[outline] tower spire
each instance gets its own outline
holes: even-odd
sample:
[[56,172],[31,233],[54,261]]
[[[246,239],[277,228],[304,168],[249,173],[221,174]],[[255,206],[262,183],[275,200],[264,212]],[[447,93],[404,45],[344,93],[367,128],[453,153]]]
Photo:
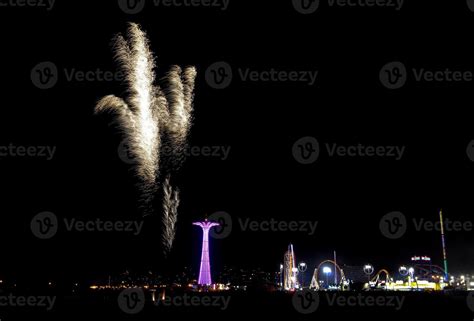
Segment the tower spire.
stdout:
[[203,222],[195,222],[192,224],[202,228],[203,232],[203,236],[201,258],[200,269],[198,283],[200,285],[212,285],[211,274],[210,262],[209,253],[209,232],[212,227],[221,225],[219,223],[207,221],[207,217]]

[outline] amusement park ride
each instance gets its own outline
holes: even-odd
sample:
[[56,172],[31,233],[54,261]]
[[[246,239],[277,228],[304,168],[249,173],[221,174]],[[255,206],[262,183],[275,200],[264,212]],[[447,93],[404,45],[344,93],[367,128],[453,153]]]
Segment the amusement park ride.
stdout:
[[[450,284],[447,268],[447,260],[444,233],[442,212],[440,211],[441,234],[444,268],[431,263],[431,257],[425,256],[413,256],[409,266],[400,266],[397,272],[392,274],[386,269],[381,269],[376,274],[374,268],[370,263],[355,269],[360,273],[349,276],[346,272],[346,267],[340,267],[337,262],[336,257],[336,252],[334,252],[334,259],[328,259],[323,261],[315,268],[309,288],[313,290],[330,290],[345,291],[355,289],[358,284],[362,285],[362,289],[369,290],[410,291],[440,291]],[[303,288],[298,279],[299,270],[296,263],[293,245],[290,244],[287,251],[284,256],[284,264],[280,266],[281,288],[287,291],[295,291]]]
[[[443,290],[448,284],[444,277],[444,270],[437,265],[414,264],[409,267],[402,266],[398,269],[398,273],[391,274],[387,269],[382,269],[375,273],[373,268],[370,264],[360,267],[361,271],[366,275],[367,279],[364,281],[351,279],[347,277],[344,271],[334,260],[324,260],[315,268],[309,288],[313,290],[333,290],[344,291],[353,290],[357,283],[362,283],[365,290],[420,291],[424,290],[437,291]],[[298,281],[299,268],[295,268],[295,263],[288,259],[284,265],[283,276],[284,280],[283,285],[283,289],[289,291],[293,291],[304,288]],[[286,253],[293,253],[293,246],[290,245],[291,250]],[[294,253],[292,257],[285,254],[285,258],[294,258]],[[331,275],[338,275],[334,280]]]

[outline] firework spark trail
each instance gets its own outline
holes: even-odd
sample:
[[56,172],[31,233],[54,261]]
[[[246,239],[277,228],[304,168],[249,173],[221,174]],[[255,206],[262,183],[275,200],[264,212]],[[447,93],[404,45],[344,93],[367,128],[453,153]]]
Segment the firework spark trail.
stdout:
[[194,87],[196,75],[196,71],[194,67],[187,67],[183,72],[179,66],[173,66],[168,74],[166,79],[167,89],[166,94],[169,105],[169,115],[166,124],[166,133],[169,140],[172,154],[170,158],[172,170],[177,170],[182,164],[184,160],[184,150],[186,146],[187,139],[192,122],[193,98]]
[[[125,100],[113,95],[106,96],[98,102],[95,109],[96,113],[107,111],[115,112],[119,126],[126,136],[131,153],[137,161],[136,168],[137,175],[141,178],[142,199],[146,215],[151,213],[151,201],[158,190],[160,171],[160,155],[163,135],[163,143],[169,145],[172,154],[162,154],[168,171],[173,172],[179,169],[185,158],[184,151],[192,120],[192,105],[196,71],[194,67],[187,67],[183,72],[179,66],[173,66],[165,79],[165,89],[154,85],[155,79],[155,62],[146,35],[137,24],[129,24],[126,40],[122,35],[117,35],[115,43],[115,58],[123,71],[128,88],[128,94]],[[171,250],[175,235],[179,197],[178,189],[173,189],[168,175],[163,183],[163,245],[165,249],[165,253]]]
[[150,186],[155,184],[159,167],[160,130],[161,122],[159,116],[159,111],[155,103],[155,89],[153,85],[155,77],[153,70],[155,66],[153,57],[149,49],[145,33],[135,24],[130,24],[128,31],[128,42],[120,35],[116,38],[115,49],[116,58],[124,72],[129,91],[126,101],[113,95],[106,96],[99,101],[96,107],[96,112],[101,112],[107,110],[113,111],[117,114],[119,126],[126,134],[131,152],[137,161],[136,172],[146,185]]
[[[194,67],[189,67],[185,68],[184,73],[179,66],[173,66],[169,72],[165,80],[166,84],[166,92],[162,93],[166,96],[167,107],[165,127],[166,143],[170,147],[171,155],[166,155],[168,170],[172,172],[177,171],[184,161],[185,157],[184,153],[192,120],[193,98],[194,87],[196,75],[196,71]],[[174,241],[178,214],[179,198],[179,191],[171,187],[169,175],[163,184],[163,226],[164,230],[162,236],[165,256],[170,252]]]
[[[191,125],[192,117],[192,105],[196,71],[194,67],[187,67],[183,72],[179,66],[173,66],[167,75],[165,80],[166,84],[166,92],[162,94],[166,96],[167,107],[165,128],[166,142],[172,155],[166,155],[168,170],[172,172],[177,171],[184,161],[185,157],[184,152]],[[162,239],[164,247],[164,254],[167,255],[171,250],[175,238],[176,224],[178,215],[179,197],[179,191],[171,187],[169,175],[163,184],[163,230]]]
[[169,175],[165,180],[163,184],[163,215],[162,222],[163,220],[164,231],[162,235],[162,240],[164,247],[164,254],[167,255],[171,250],[175,238],[176,230],[176,226],[178,215],[178,209],[180,200],[179,197],[179,191],[171,186],[170,181]]

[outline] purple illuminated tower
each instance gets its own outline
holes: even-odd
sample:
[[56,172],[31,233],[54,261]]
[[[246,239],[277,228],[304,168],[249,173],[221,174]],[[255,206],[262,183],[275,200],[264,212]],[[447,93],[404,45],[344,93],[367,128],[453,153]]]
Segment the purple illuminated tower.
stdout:
[[211,285],[212,283],[211,278],[211,274],[209,254],[209,232],[211,228],[215,226],[219,226],[219,224],[215,222],[209,222],[206,218],[204,222],[194,222],[193,224],[201,227],[203,231],[202,251],[200,269],[198,283],[200,285]]

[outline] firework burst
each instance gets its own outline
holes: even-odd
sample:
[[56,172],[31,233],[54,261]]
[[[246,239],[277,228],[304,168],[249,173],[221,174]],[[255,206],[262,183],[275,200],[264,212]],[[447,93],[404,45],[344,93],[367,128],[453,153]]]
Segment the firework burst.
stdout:
[[[196,71],[194,67],[188,67],[183,70],[177,66],[173,66],[164,80],[164,89],[155,84],[155,60],[151,51],[147,37],[137,24],[131,23],[128,28],[127,39],[118,34],[115,43],[115,58],[124,74],[127,87],[127,95],[125,99],[112,95],[104,96],[96,105],[96,113],[109,111],[114,113],[119,127],[126,137],[131,153],[136,160],[135,170],[137,175],[141,180],[141,189],[146,209],[151,207],[151,202],[159,189],[160,182],[160,176],[166,177],[163,183],[162,195],[163,199],[163,245],[166,253],[171,250],[175,235],[179,201],[179,191],[171,186],[169,173],[160,173],[160,153],[165,159],[165,163],[172,166],[166,166],[165,171],[174,172],[180,167],[184,160],[184,151],[192,120],[192,104]],[[169,146],[172,153],[168,154],[161,153],[162,140]],[[145,215],[150,214],[147,209]]]

